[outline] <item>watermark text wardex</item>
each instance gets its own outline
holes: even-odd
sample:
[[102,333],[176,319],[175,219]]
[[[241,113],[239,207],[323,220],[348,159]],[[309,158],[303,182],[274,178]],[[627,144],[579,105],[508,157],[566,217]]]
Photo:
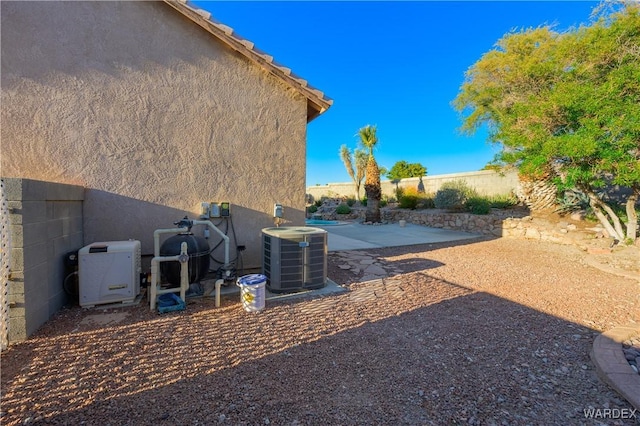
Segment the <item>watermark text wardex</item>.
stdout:
[[638,414],[636,409],[621,408],[623,409],[613,408],[594,408],[590,407],[583,410],[585,418],[590,419],[636,419]]

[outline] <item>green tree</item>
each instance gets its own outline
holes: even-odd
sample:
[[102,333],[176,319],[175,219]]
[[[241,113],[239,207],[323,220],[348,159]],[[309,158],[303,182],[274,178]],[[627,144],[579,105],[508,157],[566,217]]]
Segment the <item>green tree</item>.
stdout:
[[[564,33],[557,33],[547,26],[505,35],[497,44],[497,48],[487,53],[467,71],[465,81],[452,105],[463,114],[463,130],[472,133],[483,125],[487,125],[491,142],[501,144],[503,148],[498,160],[518,166],[521,174],[530,177],[551,175],[559,190],[576,189],[588,195],[591,208],[612,237],[618,240],[636,241],[638,218],[634,207],[640,195],[640,48],[640,5],[629,2],[607,7],[601,6],[597,17],[591,23]],[[605,201],[602,190],[609,185],[618,185],[632,189],[626,200],[626,233],[622,225],[623,220]]]
[[360,191],[363,179],[364,179],[368,157],[367,153],[363,150],[358,149],[354,149],[353,154],[346,145],[342,145],[340,149],[340,157],[349,175],[354,183],[356,200],[360,201]]
[[374,156],[373,151],[378,142],[376,126],[368,125],[359,129],[358,134],[361,144],[368,149],[368,157],[366,169],[365,186],[365,191],[367,198],[367,208],[365,214],[365,220],[368,222],[378,223],[381,221],[380,210],[381,191],[380,176],[380,171]]
[[421,177],[425,176],[427,171],[426,167],[418,163],[409,163],[406,161],[402,160],[397,162],[393,165],[391,169],[386,175],[390,180],[398,180],[406,178],[417,177]]

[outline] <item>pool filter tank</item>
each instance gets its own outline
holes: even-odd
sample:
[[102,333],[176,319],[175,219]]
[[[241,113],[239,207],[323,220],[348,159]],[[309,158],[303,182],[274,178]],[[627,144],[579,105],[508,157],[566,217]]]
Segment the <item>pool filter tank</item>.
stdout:
[[[210,250],[208,242],[205,238],[196,236],[192,232],[176,234],[164,241],[160,248],[160,256],[175,256],[180,254],[181,250],[181,243],[187,242],[187,252],[189,256],[188,266],[189,276],[189,283],[194,283],[198,282],[204,278],[208,272],[210,260]],[[180,287],[180,266],[179,262],[162,262],[160,265],[160,271],[166,282],[170,283],[170,287]]]

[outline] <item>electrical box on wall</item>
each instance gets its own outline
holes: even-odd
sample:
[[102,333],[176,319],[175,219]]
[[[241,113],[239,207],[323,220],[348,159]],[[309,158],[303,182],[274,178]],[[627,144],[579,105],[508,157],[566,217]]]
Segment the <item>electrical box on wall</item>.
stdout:
[[283,208],[281,204],[276,203],[275,205],[274,203],[274,208],[273,217],[276,218],[282,218],[283,216]]
[[230,203],[228,202],[221,202],[220,205],[220,216],[223,217],[229,217],[230,215]]
[[210,204],[209,211],[209,217],[213,218],[217,218],[220,217],[220,208],[219,204],[215,202],[211,202]]
[[209,216],[209,203],[203,202],[201,202],[200,217],[205,218]]

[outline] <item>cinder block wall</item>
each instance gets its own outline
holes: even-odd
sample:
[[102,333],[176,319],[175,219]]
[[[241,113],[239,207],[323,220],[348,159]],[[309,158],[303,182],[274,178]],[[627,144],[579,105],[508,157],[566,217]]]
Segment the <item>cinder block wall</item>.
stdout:
[[[421,180],[426,194],[434,194],[447,181],[464,180],[480,194],[488,196],[497,195],[510,195],[518,186],[518,176],[516,171],[498,172],[490,170],[426,176],[422,178],[412,178],[402,179],[397,185],[402,188],[413,188],[417,189]],[[343,182],[307,187],[306,193],[311,195],[317,200],[324,196],[332,197],[337,196],[355,197],[355,185],[351,182]],[[390,181],[384,179],[381,183],[383,195],[394,197],[396,185]],[[361,189],[360,198],[364,197],[364,181]]]
[[9,342],[24,340],[43,324],[69,300],[62,286],[65,275],[64,258],[66,253],[81,248],[83,244],[83,209],[84,187],[18,178],[3,178],[8,203],[11,232],[11,274],[9,282]]

